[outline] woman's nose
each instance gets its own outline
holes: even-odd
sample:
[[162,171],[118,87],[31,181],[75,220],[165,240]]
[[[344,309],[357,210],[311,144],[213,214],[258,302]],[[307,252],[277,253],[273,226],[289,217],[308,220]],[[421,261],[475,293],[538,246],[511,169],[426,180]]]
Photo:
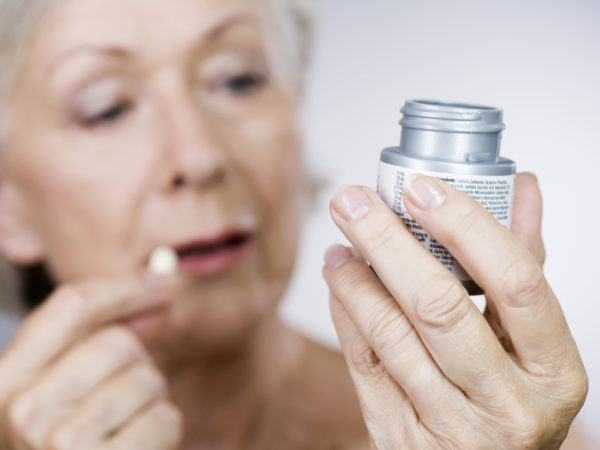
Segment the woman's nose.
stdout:
[[165,187],[170,191],[177,190],[187,187],[206,189],[217,185],[224,180],[226,172],[226,153],[223,142],[219,140],[215,128],[210,126],[209,117],[189,101],[181,103],[175,108],[171,108],[165,124],[168,129],[165,153],[168,164],[168,173]]

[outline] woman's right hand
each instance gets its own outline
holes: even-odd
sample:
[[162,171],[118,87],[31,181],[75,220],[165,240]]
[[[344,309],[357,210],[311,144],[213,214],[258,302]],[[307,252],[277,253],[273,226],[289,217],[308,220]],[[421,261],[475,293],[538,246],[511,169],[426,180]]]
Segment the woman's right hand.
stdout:
[[108,282],[84,283],[58,289],[44,304],[29,316],[9,348],[0,358],[0,446],[3,450],[72,449],[175,449],[181,438],[182,421],[179,411],[168,401],[166,382],[136,334],[119,321],[164,307],[166,300],[157,298],[155,291],[143,277],[129,277]]

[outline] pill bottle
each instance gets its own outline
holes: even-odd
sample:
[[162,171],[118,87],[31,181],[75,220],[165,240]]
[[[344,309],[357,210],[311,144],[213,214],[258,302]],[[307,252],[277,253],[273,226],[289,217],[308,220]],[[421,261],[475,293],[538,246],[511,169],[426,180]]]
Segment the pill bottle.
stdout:
[[456,276],[472,296],[484,293],[447,250],[421,228],[407,213],[403,200],[403,190],[404,180],[413,173],[439,178],[474,198],[503,225],[509,228],[511,224],[516,166],[514,162],[499,155],[502,130],[504,130],[503,111],[497,108],[477,105],[424,100],[409,100],[402,109],[403,117],[400,123],[402,128],[400,146],[385,148],[381,154],[378,178],[378,194],[403,220],[414,236],[443,264]]

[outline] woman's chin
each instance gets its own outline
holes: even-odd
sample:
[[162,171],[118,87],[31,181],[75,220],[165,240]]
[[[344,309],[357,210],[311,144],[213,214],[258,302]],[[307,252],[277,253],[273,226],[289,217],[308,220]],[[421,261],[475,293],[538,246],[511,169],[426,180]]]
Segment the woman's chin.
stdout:
[[163,310],[134,318],[124,324],[138,336],[147,348],[152,349],[168,348],[175,352],[191,352],[190,357],[200,357],[204,355],[234,350],[248,344],[254,331],[276,310],[276,302],[271,306],[263,299],[248,298],[247,294],[232,295],[228,293],[218,297],[204,295],[200,297],[179,299]]

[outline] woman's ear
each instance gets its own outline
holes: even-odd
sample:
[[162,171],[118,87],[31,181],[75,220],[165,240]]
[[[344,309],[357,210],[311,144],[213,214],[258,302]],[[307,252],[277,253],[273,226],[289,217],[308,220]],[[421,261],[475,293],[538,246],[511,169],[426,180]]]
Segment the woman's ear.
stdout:
[[24,212],[26,208],[21,196],[15,186],[0,177],[0,251],[7,260],[15,264],[22,265],[31,265],[40,262],[43,258],[44,251],[41,238]]

